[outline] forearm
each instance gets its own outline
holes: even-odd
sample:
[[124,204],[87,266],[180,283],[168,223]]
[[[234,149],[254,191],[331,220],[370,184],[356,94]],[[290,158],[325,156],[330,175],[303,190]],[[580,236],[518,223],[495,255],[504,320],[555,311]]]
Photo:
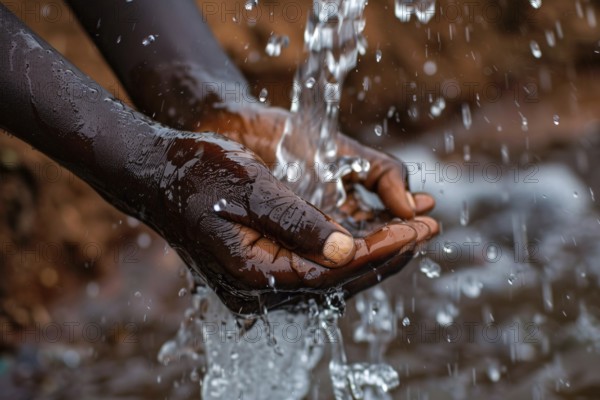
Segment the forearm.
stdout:
[[139,197],[144,179],[156,179],[160,171],[143,168],[156,162],[162,155],[156,151],[141,153],[141,149],[152,146],[164,140],[170,134],[165,128],[145,120],[142,115],[131,110],[115,99],[91,79],[82,73],[31,31],[8,10],[0,4],[0,99],[0,126],[25,141],[71,170],[93,186],[106,198],[123,210],[133,214],[144,206],[145,199]]
[[[91,2],[87,0],[67,0],[69,4],[118,76],[134,103],[146,114],[173,127],[191,130],[196,128],[196,123],[204,116],[214,114],[213,105],[227,101],[231,103],[239,103],[245,100],[246,86],[244,78],[218,44],[193,1],[189,0],[150,0],[127,2],[123,0],[107,0]],[[156,39],[150,43],[142,45],[151,35]]]

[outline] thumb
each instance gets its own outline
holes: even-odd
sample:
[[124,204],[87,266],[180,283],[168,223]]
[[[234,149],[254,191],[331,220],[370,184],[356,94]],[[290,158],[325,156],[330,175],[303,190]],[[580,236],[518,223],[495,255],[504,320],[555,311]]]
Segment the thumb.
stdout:
[[287,249],[301,256],[324,266],[332,268],[343,266],[351,260],[356,252],[353,236],[344,228],[311,204],[299,197],[283,184],[271,176],[273,179],[260,179],[254,182],[251,193],[248,197],[229,203],[218,212],[219,216],[252,228],[280,244]]

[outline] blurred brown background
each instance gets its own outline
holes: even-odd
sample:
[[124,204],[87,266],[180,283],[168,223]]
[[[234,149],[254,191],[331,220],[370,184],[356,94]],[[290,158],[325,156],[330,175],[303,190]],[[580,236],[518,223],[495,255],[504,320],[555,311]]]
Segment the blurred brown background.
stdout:
[[[403,24],[394,17],[393,1],[370,2],[366,10],[366,37],[370,46],[346,81],[340,120],[345,131],[378,148],[390,142],[406,144],[419,134],[432,144],[443,142],[444,132],[452,131],[459,149],[465,144],[499,157],[499,143],[507,144],[517,154],[524,149],[540,149],[572,140],[596,127],[599,102],[600,31],[596,17],[600,2],[545,0],[541,9],[534,9],[528,1],[486,0],[467,2],[445,0],[438,2],[436,15],[426,26],[414,20]],[[151,273],[138,266],[124,272],[117,269],[131,254],[142,254],[148,240],[162,252],[164,243],[151,232],[115,210],[78,179],[20,141],[3,132],[0,137],[0,322],[19,328],[52,321],[55,304],[66,305],[92,282],[105,280],[119,287],[118,275]],[[295,69],[302,58],[303,31],[310,0],[283,2],[260,0],[258,9],[246,12],[243,1],[197,1],[219,41],[250,80],[257,94],[263,87],[270,88],[270,104],[288,107],[289,91]],[[68,59],[118,97],[128,100],[124,91],[68,8],[60,1],[1,1]],[[268,57],[264,50],[270,35],[288,35],[290,44],[279,57]],[[175,276],[180,263],[171,250],[164,258],[162,270],[150,270],[158,276]],[[447,106],[438,117],[431,114],[431,105],[442,96]],[[474,118],[470,130],[463,125],[461,111],[468,106]],[[388,133],[378,138],[372,129],[387,119]],[[539,45],[542,56],[537,59],[532,52],[532,40]],[[11,347],[10,338],[0,341],[0,346]],[[383,55],[377,63],[376,51]]]

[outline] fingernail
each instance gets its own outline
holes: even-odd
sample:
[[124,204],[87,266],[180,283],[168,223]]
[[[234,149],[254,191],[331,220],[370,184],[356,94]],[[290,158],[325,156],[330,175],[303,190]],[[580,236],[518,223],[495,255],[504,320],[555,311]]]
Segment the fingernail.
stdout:
[[417,220],[414,220],[410,222],[410,224],[416,231],[418,236],[416,241],[420,242],[429,238],[430,236],[430,231],[429,227],[425,222]]
[[354,241],[352,237],[340,232],[333,232],[327,239],[323,248],[323,256],[335,264],[344,264],[349,261],[354,255]]
[[410,206],[413,211],[416,209],[416,204],[414,198],[410,192],[407,192],[407,200]]
[[437,221],[430,217],[422,216],[420,216],[415,218],[415,220],[424,223],[429,227],[431,237],[432,236],[437,235],[439,232],[439,225]]

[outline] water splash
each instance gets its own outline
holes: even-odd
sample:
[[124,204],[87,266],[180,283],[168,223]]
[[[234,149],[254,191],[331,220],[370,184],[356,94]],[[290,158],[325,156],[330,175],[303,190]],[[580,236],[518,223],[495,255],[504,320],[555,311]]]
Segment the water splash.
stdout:
[[[302,179],[289,179],[285,172],[288,168],[275,168],[274,174],[299,195],[326,212],[330,211],[345,200],[345,193],[341,179],[344,172],[349,173],[348,165],[358,165],[354,159],[338,157],[336,139],[338,127],[338,116],[342,85],[348,72],[356,66],[359,51],[364,51],[365,42],[361,35],[365,25],[363,11],[366,4],[366,0],[318,0],[313,2],[313,8],[308,20],[304,34],[305,46],[308,56],[306,60],[296,73],[291,108],[292,116],[287,122],[276,153],[278,165],[298,165],[302,174]],[[368,170],[368,163],[361,162],[364,168]]]
[[194,370],[202,384],[202,399],[222,399],[237,398],[242,392],[244,398],[270,398],[301,399],[307,394],[310,387],[310,373],[322,356],[326,336],[322,331],[321,312],[305,312],[291,313],[283,311],[271,312],[264,316],[246,320],[236,316],[223,305],[213,291],[201,285],[192,297],[192,307],[187,310],[176,337],[162,346],[158,358],[160,362],[166,365],[183,358],[195,360],[202,371],[206,371],[202,379],[198,369]]
[[541,58],[542,56],[542,52],[539,45],[537,41],[533,40],[530,43],[530,48],[533,56],[537,59]]
[[[387,364],[377,363],[348,363],[338,321],[346,308],[342,293],[333,293],[326,300],[324,305],[320,306],[313,299],[295,312],[276,311],[251,319],[243,319],[235,315],[222,304],[214,292],[206,287],[201,286],[193,296],[192,307],[188,309],[176,337],[163,345],[158,356],[159,362],[166,365],[184,358],[193,359],[204,373],[203,378],[197,367],[192,373],[196,375],[196,381],[202,380],[202,399],[228,399],[243,394],[243,398],[303,399],[309,391],[311,372],[320,360],[326,346],[330,346],[331,356],[329,368],[336,399],[364,399],[366,393],[384,393],[399,385],[399,377],[395,370]],[[378,289],[374,292],[375,300],[380,304],[378,314],[373,317],[377,321],[374,335],[366,340],[378,347],[380,356],[386,348],[375,343],[389,343],[392,339],[390,322],[394,317],[384,292]],[[382,341],[382,335],[388,339]]]
[[142,44],[143,46],[147,46],[156,41],[159,35],[149,34],[151,35],[149,35],[143,39]]
[[538,9],[542,6],[542,0],[530,0],[530,3],[533,8]]
[[265,51],[269,56],[273,57],[277,57],[281,55],[282,49],[287,48],[289,44],[289,38],[286,36],[281,36],[273,34],[269,38],[266,46]]

